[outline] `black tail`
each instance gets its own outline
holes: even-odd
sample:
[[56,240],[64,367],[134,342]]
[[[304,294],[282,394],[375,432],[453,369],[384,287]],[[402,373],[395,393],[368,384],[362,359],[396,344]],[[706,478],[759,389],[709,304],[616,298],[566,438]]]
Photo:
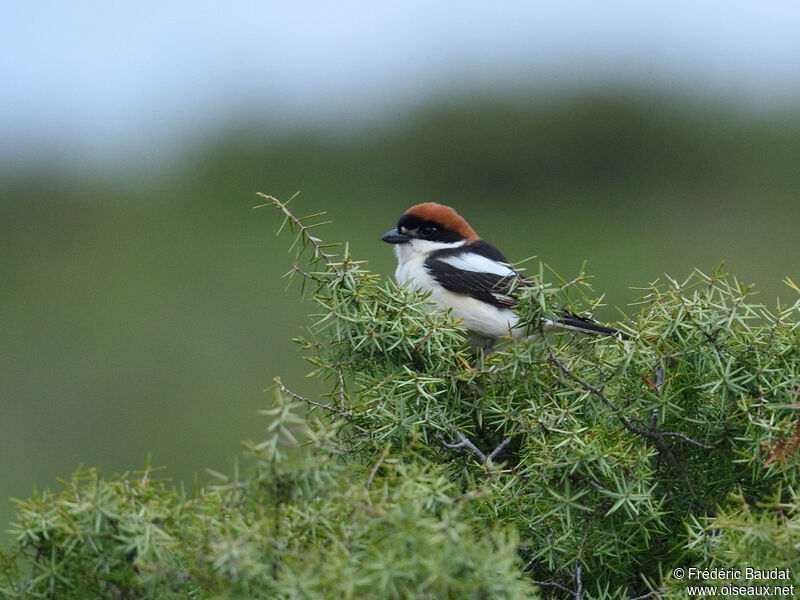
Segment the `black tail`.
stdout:
[[556,326],[571,330],[598,335],[612,335],[618,337],[624,335],[619,330],[609,327],[601,325],[587,318],[581,317],[565,310],[562,317],[552,324]]

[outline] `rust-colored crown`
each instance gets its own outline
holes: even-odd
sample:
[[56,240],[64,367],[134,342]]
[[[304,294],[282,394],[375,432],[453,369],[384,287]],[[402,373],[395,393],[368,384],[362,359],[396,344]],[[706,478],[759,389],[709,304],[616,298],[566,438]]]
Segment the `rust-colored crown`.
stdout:
[[405,214],[412,214],[422,219],[436,222],[446,228],[456,232],[469,241],[474,241],[480,238],[473,228],[455,210],[448,206],[432,202],[428,202],[415,205],[408,209]]

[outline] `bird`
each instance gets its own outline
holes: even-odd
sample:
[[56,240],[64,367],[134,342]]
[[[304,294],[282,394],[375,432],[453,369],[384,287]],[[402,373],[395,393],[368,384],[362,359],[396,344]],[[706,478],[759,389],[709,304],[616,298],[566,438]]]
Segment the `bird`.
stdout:
[[[514,307],[519,303],[514,291],[522,286],[534,285],[514,269],[500,250],[480,237],[464,218],[451,207],[433,202],[425,202],[411,207],[401,215],[395,227],[384,234],[380,240],[393,245],[397,261],[395,280],[398,285],[409,285],[429,293],[434,304],[451,311],[471,334],[473,344],[488,350],[501,339],[509,337],[518,341],[531,335],[520,323]],[[591,334],[618,336],[620,332],[563,309],[558,309],[558,319],[545,321],[547,325]]]

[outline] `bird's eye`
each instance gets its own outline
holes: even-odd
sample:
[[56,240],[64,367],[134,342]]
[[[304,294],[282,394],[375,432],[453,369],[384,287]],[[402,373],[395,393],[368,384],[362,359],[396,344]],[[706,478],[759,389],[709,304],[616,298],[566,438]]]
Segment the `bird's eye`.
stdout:
[[431,225],[427,225],[423,227],[422,226],[421,233],[424,235],[430,235],[434,233],[437,229],[437,227]]

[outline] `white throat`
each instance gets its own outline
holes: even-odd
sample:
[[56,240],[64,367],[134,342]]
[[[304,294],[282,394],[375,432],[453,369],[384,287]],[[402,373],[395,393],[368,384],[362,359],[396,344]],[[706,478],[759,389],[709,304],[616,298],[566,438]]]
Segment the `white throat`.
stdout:
[[426,272],[424,263],[428,256],[434,251],[459,247],[465,244],[466,240],[448,243],[417,239],[413,239],[407,243],[394,245],[394,250],[398,263],[395,273],[396,282],[401,286],[411,280],[416,280],[422,289],[430,289],[423,281],[419,281]]

